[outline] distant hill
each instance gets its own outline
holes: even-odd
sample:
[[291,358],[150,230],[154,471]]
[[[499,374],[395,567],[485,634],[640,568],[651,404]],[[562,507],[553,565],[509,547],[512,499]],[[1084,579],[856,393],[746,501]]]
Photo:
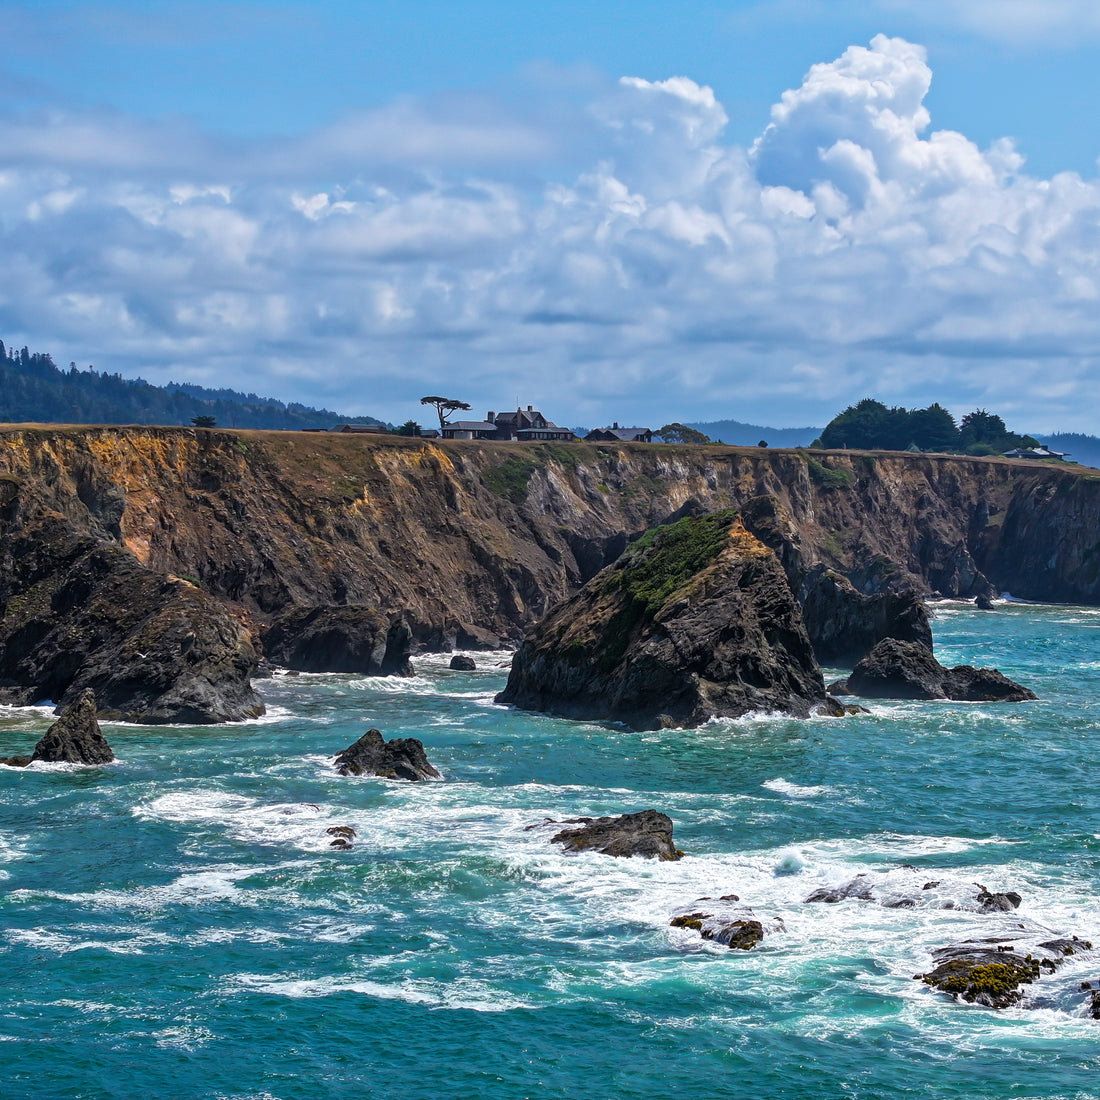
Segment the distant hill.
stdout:
[[807,446],[821,435],[823,429],[811,427],[801,428],[776,428],[750,424],[733,420],[722,420],[713,422],[691,423],[687,426],[703,432],[713,440],[737,446],[755,446],[762,440],[775,447],[790,447]]
[[1063,433],[1035,437],[1044,445],[1050,448],[1067,454],[1067,460],[1082,465],[1100,468],[1100,437],[1078,433]]
[[127,424],[188,425],[195,416],[214,417],[218,426],[261,429],[330,428],[339,423],[380,424],[384,422],[371,417],[350,417],[329,411],[225,389],[212,390],[197,385],[171,383],[160,388],[140,379],[128,379],[92,369],[78,370],[73,364],[67,371],[57,368],[50,355],[6,348],[0,340],[0,422],[19,423]]

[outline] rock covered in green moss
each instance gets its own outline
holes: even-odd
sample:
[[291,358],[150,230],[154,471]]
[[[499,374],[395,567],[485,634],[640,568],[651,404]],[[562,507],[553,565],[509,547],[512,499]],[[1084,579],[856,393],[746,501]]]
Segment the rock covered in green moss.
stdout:
[[1025,937],[1010,934],[1004,937],[969,941],[933,951],[934,968],[927,973],[915,975],[916,979],[957,999],[997,1009],[1008,1008],[1024,999],[1027,987],[1045,975],[1055,973],[1069,956],[1091,951],[1092,943],[1075,936],[1028,944]]
[[785,926],[781,918],[760,919],[749,906],[739,905],[738,895],[731,894],[716,898],[705,897],[698,899],[689,910],[672,917],[670,927],[697,931],[703,939],[722,944],[734,950],[750,950],[756,946],[770,933],[785,931]]
[[818,708],[839,709],[826,695],[823,679],[786,576],[774,554],[742,526],[736,513],[725,511],[651,530],[570,599],[557,606],[531,632],[515,656],[507,685],[496,701],[568,717],[621,722],[635,728],[696,726],[715,716],[734,717],[766,710],[805,717]]

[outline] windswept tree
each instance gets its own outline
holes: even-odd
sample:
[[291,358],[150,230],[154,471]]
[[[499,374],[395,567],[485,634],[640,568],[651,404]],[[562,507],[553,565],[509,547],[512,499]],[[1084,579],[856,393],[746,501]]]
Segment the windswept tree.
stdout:
[[455,411],[471,409],[471,404],[457,400],[438,396],[425,396],[420,399],[420,404],[434,406],[438,415],[441,432],[447,423],[449,415]]
[[197,427],[208,428],[212,428],[216,427],[217,422],[215,417],[211,415],[196,415],[191,418],[192,424]]
[[664,441],[671,443],[705,444],[711,442],[710,438],[704,433],[678,422],[673,422],[662,427],[658,432]]

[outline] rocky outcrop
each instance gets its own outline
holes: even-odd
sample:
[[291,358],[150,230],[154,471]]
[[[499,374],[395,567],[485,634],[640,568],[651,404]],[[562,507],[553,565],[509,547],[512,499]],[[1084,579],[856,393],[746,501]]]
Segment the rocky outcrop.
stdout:
[[410,659],[412,634],[404,614],[383,615],[376,609],[357,606],[329,606],[308,608],[293,608],[276,618],[263,634],[264,655],[271,661],[286,668],[304,672],[352,673],[366,676],[413,675]]
[[616,857],[629,857],[638,856],[672,862],[683,857],[683,853],[676,848],[673,839],[673,823],[667,815],[652,809],[613,817],[583,817],[556,822],[548,821],[532,827],[544,827],[550,825],[566,825],[574,827],[560,830],[551,840],[570,852],[593,851]]
[[0,585],[5,613],[0,617],[0,701],[26,706],[49,698],[67,706],[87,688],[94,691],[101,716],[148,723],[236,721],[262,714],[265,707],[248,682],[260,654],[245,616],[181,579],[146,569],[117,543],[83,533],[62,516],[46,515],[35,521],[27,519],[0,538]]
[[826,664],[852,665],[871,651],[878,642],[889,638],[917,643],[931,649],[932,635],[928,612],[924,602],[912,588],[904,586],[869,594],[859,592],[849,580],[834,570],[819,564],[809,571],[796,589],[804,620],[818,660]]
[[1091,950],[1091,943],[1076,937],[1052,939],[1037,943],[1026,935],[1012,932],[1002,937],[968,941],[933,951],[934,968],[927,973],[915,975],[916,979],[957,999],[997,1009],[1007,1008],[1021,1001],[1026,995],[1025,987],[1060,968],[1068,957]]
[[35,761],[100,765],[112,762],[116,758],[98,725],[95,694],[87,689],[65,708],[58,720],[50,726],[46,733],[35,745],[30,756],[5,757],[0,762],[9,766],[24,767]]
[[736,514],[725,512],[710,516],[686,519],[648,534],[532,630],[514,658],[507,686],[496,701],[568,717],[622,722],[635,728],[695,726],[714,716],[736,717],[754,711],[772,711],[805,716],[816,708],[829,706],[821,674],[782,568],[771,551],[742,527]]
[[836,690],[865,697],[898,699],[1019,702],[1037,699],[1033,692],[1006,677],[995,669],[981,669],[965,665],[947,669],[936,660],[931,650],[918,643],[887,639],[880,643],[856,665],[851,674]]
[[474,659],[466,655],[454,655],[449,662],[449,669],[456,671],[472,671],[476,670],[476,663]]
[[[81,661],[30,653],[52,626],[25,606],[62,554],[51,542],[50,524],[67,532],[66,539],[116,552],[142,584],[176,586],[157,598],[190,614],[201,608],[180,586],[190,586],[223,615],[227,641],[240,628],[248,643],[222,668],[210,661],[214,697],[180,705],[189,722],[245,715],[259,704],[246,685],[256,631],[291,610],[348,606],[405,616],[415,644],[436,650],[489,648],[520,638],[531,624],[615,559],[634,535],[676,518],[742,508],[746,527],[766,543],[767,508],[782,511],[790,530],[775,546],[795,591],[816,566],[831,570],[864,597],[890,590],[971,598],[1003,589],[1027,599],[1100,603],[1100,556],[1095,553],[1095,531],[1100,528],[1100,483],[1090,471],[980,458],[747,448],[434,441],[323,433],[202,431],[186,428],[19,428],[0,431],[0,638],[13,639],[0,677],[17,699],[64,696]],[[169,689],[148,690],[147,671],[134,663],[120,680],[120,693],[133,676],[145,693],[133,708],[95,683],[101,704],[136,718]],[[833,594],[809,620],[810,639],[820,645],[848,631]],[[95,624],[76,623],[53,636],[67,652],[69,638]],[[85,599],[75,586],[62,599]]]
[[716,899],[707,897],[698,899],[688,911],[674,916],[670,922],[671,927],[697,931],[701,937],[736,950],[750,950],[762,941],[767,934],[786,930],[781,918],[759,919],[749,907],[738,905],[739,899],[737,895],[729,894]]
[[965,881],[956,877],[927,881],[917,869],[907,867],[879,873],[861,873],[846,881],[817,888],[805,898],[805,904],[818,903],[834,904],[848,900],[870,902],[890,908],[950,909],[980,913],[1011,912],[1021,904],[1021,895],[1015,891],[993,892],[980,883]]
[[356,830],[349,826],[334,826],[326,828],[326,834],[334,838],[330,843],[330,848],[339,851],[350,850],[353,846],[352,840],[356,837]]
[[441,774],[427,759],[422,742],[414,738],[404,738],[385,741],[380,731],[372,728],[334,759],[338,774],[348,776],[370,775],[414,781],[422,781],[442,778]]
[[58,721],[54,723],[33,749],[32,759],[50,762],[63,762],[95,765],[109,763],[115,759],[115,755],[103,735],[98,722],[95,695],[90,689],[85,689],[63,712]]
[[776,554],[801,607],[803,620],[819,663],[853,664],[883,639],[892,637],[933,646],[928,612],[917,586],[893,563],[881,559],[862,571],[862,592],[841,572],[807,555],[808,548],[798,525],[776,495],[765,495],[748,500],[741,512],[744,526]]

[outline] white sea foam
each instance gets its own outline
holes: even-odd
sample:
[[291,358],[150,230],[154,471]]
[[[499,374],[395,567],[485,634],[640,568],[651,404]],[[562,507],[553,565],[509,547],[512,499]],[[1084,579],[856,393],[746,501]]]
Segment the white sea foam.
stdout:
[[760,785],[764,788],[794,798],[804,799],[817,797],[828,792],[829,788],[817,785],[802,786],[779,777],[764,782]]
[[81,939],[72,935],[44,929],[7,929],[1,934],[11,943],[62,955],[78,951],[93,950],[101,950],[116,954],[125,955],[144,954],[144,946],[133,941],[123,942],[95,939]]
[[215,1034],[207,1028],[193,1025],[187,1025],[168,1028],[152,1033],[157,1046],[163,1049],[181,1050],[191,1052],[201,1049],[216,1039]]
[[488,983],[461,977],[448,981],[425,979],[408,979],[392,983],[356,978],[338,978],[329,976],[312,978],[271,978],[260,975],[241,974],[232,979],[235,985],[250,991],[296,999],[326,997],[350,993],[382,1000],[392,1000],[450,1009],[467,1009],[480,1012],[497,1013],[536,1007],[532,1002],[504,994],[501,989]]
[[[217,790],[190,789],[166,794],[133,808],[132,813],[139,818],[203,825],[222,829],[236,840],[243,843],[295,848],[310,852],[327,851],[332,845],[332,836],[325,831],[330,826],[355,824],[342,813],[334,813],[315,803],[266,803],[253,798]],[[316,758],[331,770],[331,758]]]

